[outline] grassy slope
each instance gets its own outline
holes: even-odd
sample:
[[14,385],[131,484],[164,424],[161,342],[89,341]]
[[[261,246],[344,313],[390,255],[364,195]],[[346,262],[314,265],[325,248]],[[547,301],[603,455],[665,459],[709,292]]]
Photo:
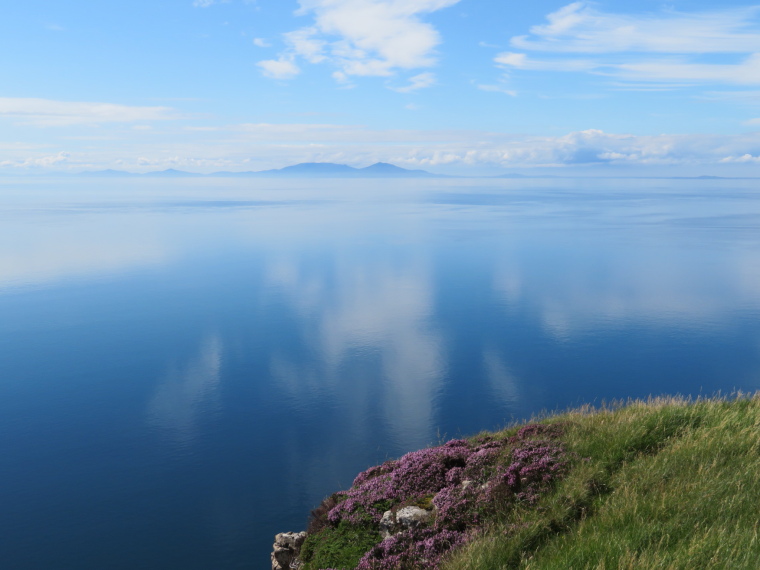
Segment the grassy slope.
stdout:
[[758,537],[760,514],[760,397],[731,401],[713,400],[690,403],[675,399],[661,399],[598,412],[582,410],[547,419],[546,423],[567,422],[568,428],[562,440],[580,458],[570,473],[536,509],[515,510],[492,523],[490,531],[449,559],[446,570],[492,570],[509,568],[578,570],[583,569],[669,568],[695,569],[760,567],[760,541]]

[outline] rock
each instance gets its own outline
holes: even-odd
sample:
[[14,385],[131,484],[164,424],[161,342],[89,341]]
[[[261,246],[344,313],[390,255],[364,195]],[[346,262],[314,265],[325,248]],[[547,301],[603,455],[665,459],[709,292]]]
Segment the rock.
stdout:
[[395,514],[391,511],[386,511],[383,516],[379,524],[381,533],[384,539],[394,535],[405,530],[414,528],[427,523],[433,518],[434,513],[415,506],[409,506],[398,510]]
[[281,533],[276,535],[272,554],[271,552],[272,570],[296,570],[301,567],[301,562],[298,557],[302,546],[307,534],[306,532],[293,533],[291,532]]
[[383,539],[390,538],[394,533],[396,525],[395,517],[392,511],[390,510],[384,513],[379,524],[381,534]]
[[396,522],[406,529],[415,528],[421,524],[425,524],[431,520],[433,516],[431,512],[415,506],[409,506],[401,509],[396,513]]

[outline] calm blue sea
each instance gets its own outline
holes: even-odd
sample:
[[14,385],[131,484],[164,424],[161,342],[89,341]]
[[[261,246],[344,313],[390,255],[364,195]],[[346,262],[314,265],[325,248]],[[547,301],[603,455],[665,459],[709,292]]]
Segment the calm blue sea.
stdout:
[[708,395],[760,389],[760,181],[627,179],[429,180],[24,179],[0,178],[0,567],[15,570],[266,569],[274,533],[305,528],[309,510],[368,466],[439,440],[495,428],[546,410],[656,394]]

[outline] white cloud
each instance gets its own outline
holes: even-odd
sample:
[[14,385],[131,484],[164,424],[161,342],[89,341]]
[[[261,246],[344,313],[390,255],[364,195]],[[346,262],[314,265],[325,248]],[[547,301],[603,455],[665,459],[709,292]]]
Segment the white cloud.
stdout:
[[756,90],[750,90],[732,91],[725,90],[721,91],[713,91],[702,94],[702,98],[712,101],[733,101],[754,104],[760,103],[760,91]]
[[320,63],[326,60],[324,53],[327,42],[318,38],[318,30],[315,28],[304,28],[284,34],[283,35],[285,42],[289,46],[293,53],[305,59],[310,63]]
[[619,77],[632,80],[661,81],[669,82],[681,80],[689,82],[693,81],[726,84],[760,85],[760,53],[751,55],[741,62],[734,64],[712,64],[690,63],[684,60],[657,60],[611,66],[609,73]]
[[300,73],[300,68],[291,60],[286,57],[281,57],[280,59],[274,60],[264,60],[257,63],[257,66],[261,68],[264,75],[274,79],[291,79]]
[[332,77],[337,83],[345,88],[352,88],[356,86],[354,85],[346,74],[340,71],[336,71],[332,73]]
[[605,67],[604,64],[595,62],[591,60],[575,59],[549,60],[538,60],[528,57],[525,53],[505,52],[497,55],[494,61],[501,66],[527,70],[576,72],[579,71],[591,71]]
[[271,43],[270,43],[266,40],[262,38],[255,38],[254,37],[253,42],[257,47],[266,48],[271,47]]
[[502,86],[496,85],[481,84],[477,85],[478,89],[488,92],[496,92],[505,94],[514,97],[518,96],[515,90],[508,89]]
[[743,154],[745,155],[737,156],[728,156],[720,160],[720,162],[725,163],[760,163],[760,156],[754,156],[748,153]]
[[436,83],[435,73],[425,72],[424,73],[414,76],[409,79],[410,83],[406,86],[392,89],[401,93],[407,93],[432,86]]
[[[757,21],[760,10],[759,6],[687,13],[666,10],[656,13],[634,14],[615,14],[602,12],[587,2],[574,2],[547,16],[547,23],[532,27],[529,35],[512,37],[511,46],[527,52],[550,52],[558,54],[554,59],[536,58],[521,52],[503,52],[494,59],[497,64],[506,68],[539,71],[589,72],[627,82],[644,82],[674,84],[708,83],[749,85],[760,84],[760,26]],[[564,58],[568,54],[587,54],[584,59]],[[739,62],[729,59],[728,55],[743,57]],[[705,56],[712,56],[712,60],[705,62]]]
[[300,57],[311,63],[329,62],[345,76],[392,76],[398,72],[430,67],[436,63],[435,49],[441,40],[438,32],[432,25],[421,20],[420,16],[457,4],[458,0],[299,0],[298,15],[312,15],[313,25],[285,34],[284,39],[287,46],[279,61],[291,61],[295,57]]
[[557,52],[592,53],[635,52],[646,52],[680,54],[727,53],[744,53],[760,51],[760,30],[754,20],[760,10],[757,6],[735,9],[716,10],[687,14],[670,10],[657,14],[613,14],[601,12],[587,2],[574,2],[547,16],[548,23],[532,27],[530,36],[518,36],[511,39],[512,45],[521,49]]
[[527,63],[527,58],[526,54],[509,52],[505,52],[498,55],[495,59],[496,62],[500,64],[522,68],[526,67]]
[[68,102],[34,98],[0,98],[0,117],[7,117],[16,119],[25,124],[30,124],[38,126],[64,126],[80,124],[90,124],[166,120],[179,118],[170,107],[146,107],[130,106],[108,103],[86,102]]
[[46,155],[15,160],[6,160],[0,161],[0,167],[23,168],[48,168],[61,165],[68,162],[71,156],[69,152],[62,151],[52,155]]
[[[730,64],[716,64],[690,63],[687,59],[673,57],[653,59],[632,63],[612,63],[582,59],[560,59],[550,60],[529,58],[526,54],[509,52],[497,54],[494,62],[503,67],[537,71],[586,72],[612,77],[618,80],[637,82],[664,82],[670,90],[681,82],[681,86],[695,82],[744,85],[753,85],[760,84],[760,54],[752,54],[742,62]],[[651,90],[639,85],[636,90]]]

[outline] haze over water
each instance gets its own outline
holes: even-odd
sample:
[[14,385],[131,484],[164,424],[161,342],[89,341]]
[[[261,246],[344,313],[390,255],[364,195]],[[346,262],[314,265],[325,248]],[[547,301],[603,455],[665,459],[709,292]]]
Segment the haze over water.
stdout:
[[241,180],[237,179],[127,180],[0,179],[0,498],[0,559],[8,569],[266,569],[274,533],[305,528],[308,512],[325,496],[348,485],[366,467],[440,440],[498,427],[543,411],[614,399],[664,394],[708,395],[760,389],[760,208],[754,180]]

